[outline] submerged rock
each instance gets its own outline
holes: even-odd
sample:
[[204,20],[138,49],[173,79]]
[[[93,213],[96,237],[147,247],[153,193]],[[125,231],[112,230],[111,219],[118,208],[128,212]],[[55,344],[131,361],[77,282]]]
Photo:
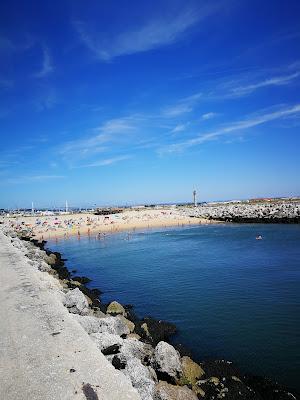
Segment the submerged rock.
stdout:
[[76,281],[82,284],[86,284],[92,281],[91,280],[91,279],[87,278],[89,277],[82,276],[84,277],[75,276],[71,278],[73,279],[71,280]]
[[176,333],[176,326],[173,324],[162,320],[158,320],[151,318],[144,318],[143,321],[140,321],[139,324],[136,324],[136,331],[142,338],[150,343],[155,346],[161,341],[167,341],[172,335]]
[[88,302],[86,298],[82,292],[77,288],[76,289],[68,291],[66,295],[65,294],[64,304],[68,309],[70,313],[85,315],[89,313]]
[[157,373],[159,379],[165,380],[169,382],[174,383],[182,376],[182,368],[180,359],[179,354],[174,347],[167,343],[163,341],[159,342],[154,351],[152,358],[152,365]]
[[232,376],[237,376],[240,380],[242,376],[239,370],[232,362],[224,360],[214,360],[212,361],[206,361],[202,363],[201,362],[204,372],[205,370],[205,374],[204,378],[216,377],[220,379],[224,378],[229,378]]
[[[300,394],[296,390],[290,389],[271,380],[267,378],[259,376],[247,375],[244,378],[245,384],[249,385],[256,393],[260,395],[262,399],[267,400],[295,400],[300,399]],[[232,377],[233,380],[236,377]]]
[[[194,388],[200,388],[205,394],[205,399],[220,399],[225,398],[232,400],[265,400],[265,397],[261,397],[251,388],[245,384],[238,378],[234,376],[235,377],[224,378],[220,379],[216,377],[210,377],[210,378],[198,381]],[[273,400],[276,398],[271,398]]]
[[196,394],[186,386],[180,387],[182,386],[176,386],[166,383],[168,382],[161,381],[156,385],[153,400],[198,400],[198,398]]

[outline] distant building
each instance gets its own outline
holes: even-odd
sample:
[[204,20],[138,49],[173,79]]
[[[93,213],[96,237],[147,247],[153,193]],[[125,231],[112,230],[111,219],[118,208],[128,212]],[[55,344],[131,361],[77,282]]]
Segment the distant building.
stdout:
[[197,194],[196,190],[194,190],[193,193],[193,203],[196,208],[197,205],[196,194]]

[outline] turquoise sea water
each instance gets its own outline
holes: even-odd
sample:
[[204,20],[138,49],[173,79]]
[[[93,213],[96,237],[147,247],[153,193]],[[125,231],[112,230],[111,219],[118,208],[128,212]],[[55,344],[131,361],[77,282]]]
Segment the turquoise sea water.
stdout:
[[[68,260],[66,264],[71,269],[77,269],[77,274],[92,278],[91,287],[98,287],[105,292],[101,298],[105,302],[116,300],[125,304],[134,304],[136,313],[141,317],[148,315],[174,322],[180,330],[174,341],[182,343],[191,349],[195,358],[201,360],[209,358],[222,358],[236,362],[243,370],[275,378],[280,382],[299,389],[300,351],[299,319],[300,309],[300,225],[229,224],[201,226],[171,229],[138,231],[130,234],[124,233],[111,235],[103,240],[97,240],[95,236],[48,241],[48,248],[61,252]],[[263,240],[254,239],[259,234],[263,236]]]

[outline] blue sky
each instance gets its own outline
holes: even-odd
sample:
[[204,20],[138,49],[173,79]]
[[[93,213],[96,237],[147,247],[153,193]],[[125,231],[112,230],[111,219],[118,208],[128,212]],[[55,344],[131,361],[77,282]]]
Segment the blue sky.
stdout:
[[1,137],[0,160],[0,207],[30,206],[32,200],[38,207],[62,206],[66,199],[74,206],[155,202],[190,201],[193,188],[198,190],[200,200],[300,195],[299,129],[300,125],[300,1],[204,1],[163,0],[151,2],[141,1],[94,1],[64,0],[48,2],[11,0],[0,5],[0,128]]

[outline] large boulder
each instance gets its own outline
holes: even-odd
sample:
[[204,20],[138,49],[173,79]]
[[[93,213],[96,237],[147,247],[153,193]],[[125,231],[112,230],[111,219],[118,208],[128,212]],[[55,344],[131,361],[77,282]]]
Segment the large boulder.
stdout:
[[111,317],[99,318],[91,316],[83,316],[73,315],[77,320],[87,332],[88,334],[97,333],[108,333],[118,335],[120,336],[129,334],[129,330],[126,324],[118,317]]
[[40,260],[42,261],[38,261],[37,264],[38,270],[40,270],[42,272],[46,272],[51,273],[53,271],[50,265],[45,262],[46,261]]
[[152,358],[152,365],[157,373],[159,379],[165,380],[171,383],[175,383],[179,379],[181,378],[182,374],[182,368],[179,354],[174,347],[167,343],[162,341],[156,345]]
[[68,291],[66,295],[65,294],[64,304],[68,309],[70,313],[85,315],[89,313],[88,302],[86,298],[82,292],[77,288],[76,289]]
[[52,266],[53,266],[56,264],[57,260],[56,255],[52,253],[51,252],[49,256],[45,251],[36,250],[38,249],[34,249],[28,254],[29,258],[33,258],[38,259],[36,258],[42,259],[48,264]]
[[205,373],[202,368],[189,357],[185,356],[181,358],[182,371],[183,373],[181,379],[179,383],[183,383],[183,385],[194,385]]
[[150,359],[152,355],[153,351],[153,350],[152,346],[151,346],[133,338],[127,338],[123,340],[122,346],[120,350],[120,352],[125,358],[127,360],[131,358],[137,358],[143,362],[147,363]]
[[176,386],[166,383],[168,382],[161,381],[156,385],[153,399],[156,400],[198,400],[198,398],[194,392],[187,387],[186,386],[180,387],[182,386]]
[[131,321],[126,318],[123,315],[119,315],[119,317],[127,326],[131,334],[133,332],[135,328],[135,324]]
[[107,333],[108,332],[101,333],[97,333],[92,333],[91,338],[96,342],[97,346],[103,353],[107,353],[107,349],[108,350],[113,347],[118,349],[119,357],[122,362],[126,364],[129,359],[136,358],[145,363],[148,362],[153,352],[153,348],[149,345],[139,341],[139,340],[133,338],[129,338],[123,339],[119,335]]
[[117,302],[115,301],[114,301],[110,303],[107,308],[107,314],[116,315],[120,315],[118,314],[125,316],[127,315],[125,310],[123,306]]
[[141,363],[141,361],[136,358],[132,358],[127,360],[125,369],[123,371],[124,374],[130,378],[133,387],[136,388],[142,400],[153,400],[153,396],[155,385],[153,378],[152,373],[148,368]]
[[124,340],[118,335],[107,333],[108,332],[101,333],[97,332],[99,333],[95,333],[91,334],[91,338],[94,340],[97,345],[97,346],[102,352],[113,346],[119,346],[119,349],[122,345]]

